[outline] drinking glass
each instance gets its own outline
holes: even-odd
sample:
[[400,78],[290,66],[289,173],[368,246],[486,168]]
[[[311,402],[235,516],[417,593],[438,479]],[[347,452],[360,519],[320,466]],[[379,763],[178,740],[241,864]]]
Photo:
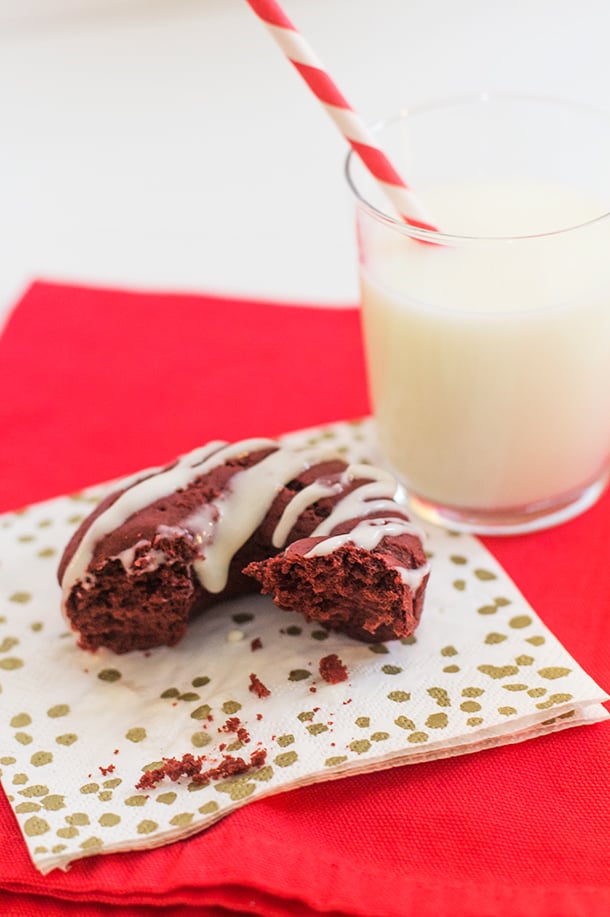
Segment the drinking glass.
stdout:
[[508,94],[479,94],[408,109],[376,127],[377,141],[415,193],[438,233],[412,227],[393,212],[380,187],[352,152],[346,161],[347,180],[355,198],[364,338],[371,397],[382,457],[403,485],[411,511],[437,524],[482,534],[529,532],[564,521],[585,510],[598,498],[608,481],[610,458],[610,115],[592,108],[565,101]]

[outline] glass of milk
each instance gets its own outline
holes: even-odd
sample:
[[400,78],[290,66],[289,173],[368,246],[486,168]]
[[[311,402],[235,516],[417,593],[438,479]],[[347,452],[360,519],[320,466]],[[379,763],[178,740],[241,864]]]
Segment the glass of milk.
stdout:
[[505,94],[483,94],[407,110],[377,127],[379,144],[414,191],[439,234],[413,229],[395,215],[379,187],[353,153],[347,158],[347,177],[356,202],[363,326],[371,396],[382,457],[402,483],[412,511],[428,520],[455,529],[485,534],[508,534],[544,528],[575,516],[595,502],[608,481],[610,462],[610,116],[590,108],[556,100]]

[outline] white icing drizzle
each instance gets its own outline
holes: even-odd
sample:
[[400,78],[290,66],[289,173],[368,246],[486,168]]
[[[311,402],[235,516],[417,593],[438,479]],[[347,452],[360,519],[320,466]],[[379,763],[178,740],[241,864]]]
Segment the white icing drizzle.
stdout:
[[[401,510],[392,498],[396,489],[396,480],[385,471],[365,464],[348,466],[342,476],[343,486],[360,478],[369,479],[368,483],[361,485],[349,493],[336,504],[328,517],[321,522],[312,533],[311,537],[326,536],[338,525],[350,519],[357,519],[377,513],[386,513],[395,519]],[[408,532],[422,539],[423,533],[405,517],[404,522],[408,527]]]
[[306,452],[300,452],[278,449],[258,463],[235,474],[230,480],[230,488],[185,521],[184,526],[201,536],[204,556],[194,561],[193,567],[203,587],[211,593],[221,592],[226,586],[230,562],[237,551],[251,536],[263,521],[276,495],[283,486],[307,469],[313,461],[319,461],[319,457]]
[[125,549],[112,557],[111,559],[119,561],[127,573],[132,568],[137,550],[148,543],[144,541],[138,541],[137,543]]
[[430,572],[430,566],[427,562],[420,567],[412,569],[401,566],[395,568],[398,572],[403,583],[414,593],[419,589],[424,579]]
[[[210,593],[219,593],[226,587],[231,560],[262,523],[277,493],[311,466],[336,457],[336,453],[282,449],[271,439],[251,439],[232,444],[214,442],[184,455],[171,467],[133,484],[89,526],[65,570],[62,586],[65,599],[77,580],[88,581],[86,573],[96,545],[105,536],[125,523],[133,514],[187,486],[200,476],[238,456],[262,449],[273,449],[264,459],[233,474],[227,487],[217,498],[205,504],[177,525],[157,527],[158,536],[179,537],[187,532],[201,548],[201,556],[193,562],[193,569],[202,586]],[[383,470],[365,464],[349,466],[337,477],[319,478],[294,495],[284,509],[271,537],[275,548],[282,548],[302,512],[319,499],[340,494],[346,486],[361,478],[367,481],[339,500],[327,518],[316,527],[311,537],[327,536],[305,556],[326,555],[348,542],[372,551],[386,535],[412,534],[422,537],[420,532],[407,518],[397,514],[397,505],[392,499],[396,486],[394,478]],[[413,571],[397,565],[402,581],[415,591],[428,571],[427,564]],[[142,556],[142,572],[149,572],[168,559],[161,549],[152,549]],[[128,572],[133,566],[137,551],[146,542],[140,541],[115,556]],[[350,519],[360,520],[348,534],[334,536],[329,534],[337,525]],[[386,513],[383,517],[362,520],[373,513]]]
[[[386,518],[362,519],[350,532],[325,538],[312,547],[304,556],[308,558],[328,555],[347,544],[352,544],[356,547],[371,551],[377,547],[383,538],[413,533],[413,525],[406,519],[393,519],[389,522]],[[399,572],[402,582],[415,592],[429,571],[429,566],[427,563],[415,569],[409,569],[403,566],[396,565],[395,569]]]
[[364,463],[351,463],[345,470],[343,474],[347,480],[351,481],[361,479],[375,480],[381,482],[385,482],[389,488],[389,493],[393,495],[395,493],[397,486],[396,480],[392,474],[384,469]]
[[113,556],[111,559],[119,560],[126,572],[132,571],[136,562],[137,553],[140,548],[149,547],[149,548],[145,553],[140,555],[137,561],[137,569],[139,573],[146,573],[151,572],[167,561],[167,555],[163,550],[156,548],[150,548],[147,540],[143,540]]
[[287,537],[302,513],[310,506],[320,499],[331,496],[341,492],[343,488],[342,482],[338,481],[331,483],[322,479],[318,479],[295,494],[284,510],[273,533],[272,541],[273,547],[280,548],[285,546]]
[[405,520],[397,519],[390,522],[382,518],[361,520],[350,532],[328,537],[314,545],[304,556],[308,557],[323,556],[331,553],[348,543],[370,551],[377,547],[383,538],[402,535],[411,533],[411,524]]
[[[288,536],[302,512],[319,499],[340,494],[346,486],[359,479],[365,479],[369,482],[359,486],[336,503],[328,517],[318,524],[311,537],[329,534],[337,525],[350,519],[356,519],[376,513],[386,513],[395,518],[403,513],[392,498],[396,489],[396,481],[388,471],[365,464],[352,464],[346,468],[338,480],[333,483],[328,479],[318,479],[296,494],[284,510],[273,535],[273,546],[279,548],[284,547]],[[412,532],[421,538],[422,533],[413,525]]]
[[65,599],[75,583],[82,578],[91,560],[95,546],[104,536],[123,524],[129,517],[156,501],[186,487],[196,478],[232,458],[253,450],[277,446],[271,439],[252,439],[229,445],[225,442],[214,441],[183,456],[171,467],[136,483],[123,492],[117,500],[94,520],[85,533],[64,572],[62,580],[62,588]]

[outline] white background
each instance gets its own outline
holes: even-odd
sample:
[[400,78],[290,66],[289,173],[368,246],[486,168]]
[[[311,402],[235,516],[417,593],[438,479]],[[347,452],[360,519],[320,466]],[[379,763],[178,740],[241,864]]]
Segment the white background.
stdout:
[[[357,299],[351,205],[341,174],[347,145],[244,0],[0,0],[0,318],[33,277],[144,288],[220,292],[312,303],[354,303]],[[474,90],[513,89],[553,94],[610,108],[610,2],[601,0],[284,0],[284,9],[309,40],[353,106],[370,122],[412,103]]]

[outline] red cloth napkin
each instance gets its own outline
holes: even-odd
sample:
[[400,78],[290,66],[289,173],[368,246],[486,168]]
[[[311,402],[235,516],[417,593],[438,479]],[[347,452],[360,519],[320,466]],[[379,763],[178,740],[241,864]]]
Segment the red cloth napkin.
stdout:
[[[599,724],[471,755],[334,781],[250,803],[199,836],[154,851],[94,857],[42,878],[32,866],[5,797],[0,792],[0,913],[29,917],[146,917],[219,917],[230,914],[260,914],[269,917],[343,917],[439,917],[596,917],[610,913],[610,726]],[[7,510],[161,462],[208,439],[266,435],[363,414],[368,410],[357,309],[309,308],[207,297],[141,294],[35,284],[15,310],[0,341],[0,508]],[[564,526],[531,536],[485,540],[547,624],[592,677],[607,690],[610,686],[610,493],[592,509]]]

